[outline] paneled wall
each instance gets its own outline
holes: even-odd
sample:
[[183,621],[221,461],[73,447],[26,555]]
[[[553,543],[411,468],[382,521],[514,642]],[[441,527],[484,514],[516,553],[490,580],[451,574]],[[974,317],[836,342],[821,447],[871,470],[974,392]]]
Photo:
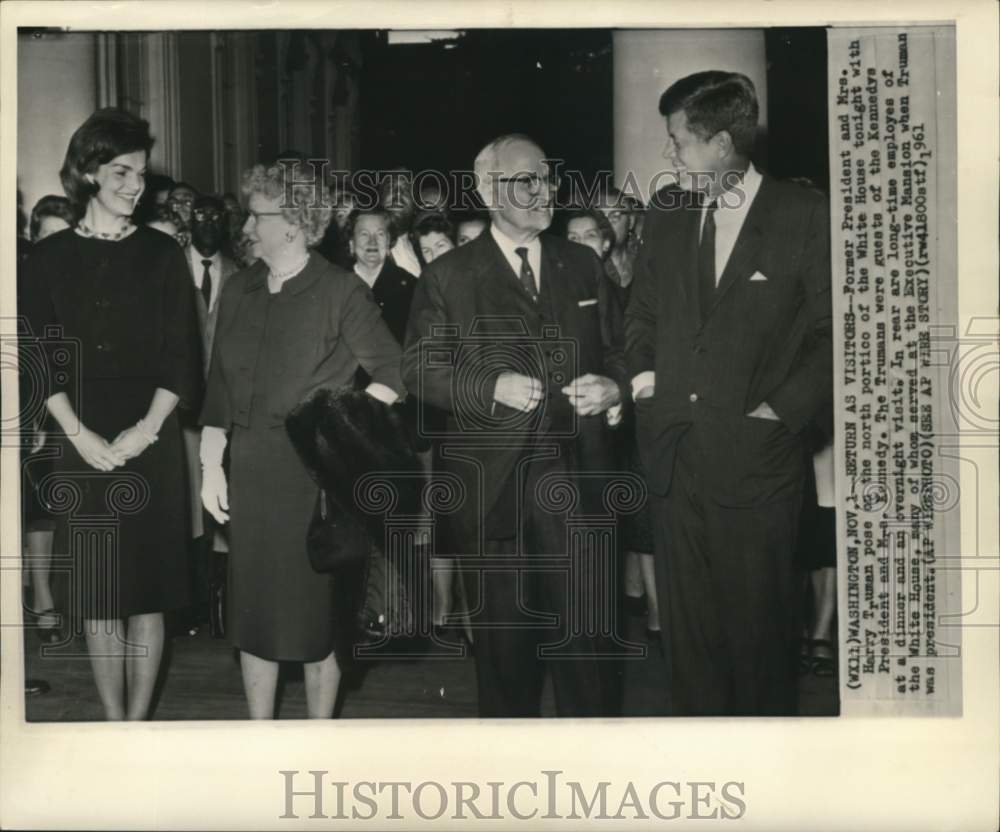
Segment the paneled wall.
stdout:
[[96,107],[96,46],[94,36],[55,33],[42,36],[18,35],[18,125],[17,136],[18,158],[18,186],[23,196],[26,213],[45,194],[63,194],[59,172],[71,134]]
[[203,192],[238,192],[241,172],[255,162],[272,158],[282,150],[295,149],[314,157],[330,159],[333,167],[351,169],[358,159],[358,72],[361,51],[355,32],[206,32],[117,33],[23,33],[18,36],[18,174],[26,211],[45,193],[61,193],[58,172],[71,134],[97,106],[120,106],[148,119],[156,142],[150,161],[151,169],[188,182]]

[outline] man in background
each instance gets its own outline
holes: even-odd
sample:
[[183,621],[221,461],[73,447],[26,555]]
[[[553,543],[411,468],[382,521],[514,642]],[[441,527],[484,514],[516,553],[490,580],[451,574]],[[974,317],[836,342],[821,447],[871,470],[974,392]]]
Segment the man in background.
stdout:
[[[237,265],[223,253],[222,249],[226,236],[226,210],[223,201],[211,196],[199,196],[192,201],[188,214],[190,225],[190,243],[185,249],[185,255],[196,290],[196,303],[203,348],[204,370],[206,378],[211,357],[220,298],[224,284],[238,269]],[[188,632],[193,635],[209,620],[210,598],[210,584],[218,570],[216,553],[228,551],[224,531],[203,508],[200,497],[202,470],[199,455],[201,430],[195,423],[184,425],[185,449],[189,474],[192,548],[191,553],[195,603],[188,625]]]

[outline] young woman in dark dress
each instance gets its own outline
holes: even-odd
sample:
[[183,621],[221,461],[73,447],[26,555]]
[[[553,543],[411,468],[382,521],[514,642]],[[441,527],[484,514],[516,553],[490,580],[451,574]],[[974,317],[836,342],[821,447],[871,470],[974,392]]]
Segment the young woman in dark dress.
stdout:
[[[333,212],[306,183],[285,187],[284,168],[257,166],[244,173],[243,192],[248,200],[249,217],[244,228],[258,262],[229,278],[223,289],[201,424],[202,501],[218,523],[230,522],[229,597],[227,632],[240,651],[244,685],[251,719],[273,719],[279,661],[303,661],[308,717],[332,717],[341,672],[333,651],[335,636],[330,575],[315,573],[307,557],[305,541],[318,490],[291,443],[283,424],[288,413],[315,389],[351,386],[360,365],[372,380],[366,391],[389,404],[404,393],[399,373],[400,350],[365,282],[309,251],[322,237]],[[227,443],[231,451],[228,479],[222,465]]]
[[92,668],[107,719],[146,719],[160,663],[164,639],[164,611],[189,604],[185,549],[186,512],[183,450],[176,406],[197,407],[200,392],[201,364],[194,291],[181,250],[166,234],[132,224],[130,217],[143,190],[147,159],[152,142],[147,123],[124,111],[108,108],[95,112],[72,136],[61,173],[63,185],[80,218],[76,228],[58,232],[40,243],[27,263],[26,312],[36,334],[53,326],[59,337],[47,333],[48,410],[58,428],[55,438],[62,449],[47,496],[58,516],[57,540],[74,556],[70,616],[82,621]]

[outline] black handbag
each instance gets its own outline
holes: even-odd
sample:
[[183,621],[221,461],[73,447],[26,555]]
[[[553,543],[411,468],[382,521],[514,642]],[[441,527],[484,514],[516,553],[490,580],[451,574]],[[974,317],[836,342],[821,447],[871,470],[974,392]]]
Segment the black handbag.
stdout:
[[345,511],[330,497],[324,489],[319,489],[313,513],[307,532],[306,546],[309,559],[314,571],[321,573],[328,573],[350,564],[365,563],[369,552],[369,536],[364,524],[351,514]]
[[228,586],[227,575],[227,567],[228,553],[214,551],[210,554],[213,566],[209,587],[209,632],[211,637],[215,639],[224,639],[226,635],[227,591]]

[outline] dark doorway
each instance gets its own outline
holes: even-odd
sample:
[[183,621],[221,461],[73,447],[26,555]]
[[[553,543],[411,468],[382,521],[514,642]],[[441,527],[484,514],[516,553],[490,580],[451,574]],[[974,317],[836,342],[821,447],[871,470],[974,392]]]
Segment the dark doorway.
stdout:
[[611,167],[613,158],[611,30],[584,29],[580,30],[469,30],[448,41],[422,44],[393,44],[384,31],[364,35],[361,99],[361,167],[371,169],[402,167],[416,171],[470,169],[475,155],[489,140],[504,133],[525,132],[537,140],[548,154],[589,175]]
[[774,28],[765,30],[768,86],[768,170],[778,178],[805,177],[827,193],[829,187],[826,28],[808,28]]

